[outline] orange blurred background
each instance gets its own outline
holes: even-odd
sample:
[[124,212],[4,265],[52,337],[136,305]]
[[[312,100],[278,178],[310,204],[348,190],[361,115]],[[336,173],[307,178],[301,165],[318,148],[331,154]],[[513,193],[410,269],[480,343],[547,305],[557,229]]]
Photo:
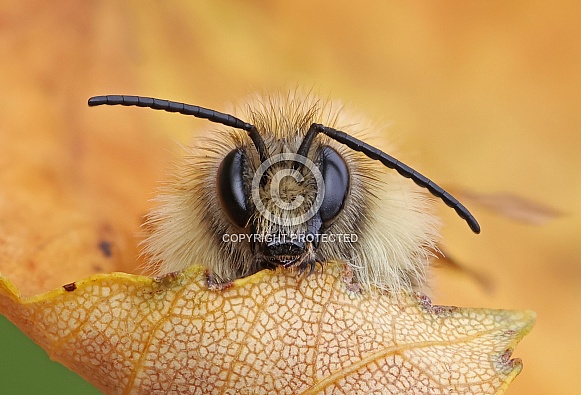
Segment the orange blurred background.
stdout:
[[[581,164],[581,5],[576,2],[513,1],[509,2],[394,2],[372,1],[357,5],[352,1],[314,2],[229,1],[167,2],[143,1],[59,2],[26,1],[0,4],[0,145],[16,145],[16,133],[28,133],[36,140],[57,133],[71,136],[71,147],[91,153],[91,134],[107,135],[110,145],[94,152],[110,152],[103,162],[124,161],[148,168],[149,180],[138,185],[115,182],[115,174],[109,174],[110,183],[98,192],[109,193],[113,215],[123,215],[122,203],[144,212],[167,163],[181,151],[172,141],[186,143],[205,121],[138,109],[89,109],[85,103],[88,96],[112,93],[137,94],[177,100],[221,110],[254,91],[303,86],[344,101],[346,105],[390,126],[387,137],[401,147],[397,157],[444,186],[480,194],[509,193],[532,200],[564,214],[541,226],[523,225],[466,201],[482,225],[482,234],[476,237],[452,211],[439,203],[443,224],[444,248],[464,265],[490,278],[493,287],[488,291],[468,275],[447,269],[436,270],[432,298],[437,304],[510,309],[533,309],[539,314],[536,326],[517,348],[513,356],[523,358],[524,369],[508,391],[510,395],[576,393],[581,386],[578,372],[581,350],[581,244],[580,240]],[[27,144],[14,148],[11,157],[0,158],[0,167],[17,160]],[[56,267],[50,287],[72,281]],[[85,178],[100,172],[97,166],[79,170]],[[115,147],[133,145],[132,152],[118,152]],[[150,154],[150,145],[161,147],[162,154]]]

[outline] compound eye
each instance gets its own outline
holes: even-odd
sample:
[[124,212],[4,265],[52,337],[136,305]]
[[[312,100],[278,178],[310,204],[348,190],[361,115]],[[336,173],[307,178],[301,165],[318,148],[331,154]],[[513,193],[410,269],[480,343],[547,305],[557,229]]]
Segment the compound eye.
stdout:
[[324,146],[321,151],[321,172],[323,177],[325,188],[325,194],[319,211],[321,219],[326,226],[330,225],[336,218],[343,208],[349,187],[350,179],[350,174],[346,162],[339,153],[329,146]]
[[226,156],[220,165],[217,175],[217,192],[220,205],[231,222],[240,228],[246,228],[252,213],[248,201],[244,183],[244,176],[245,156],[242,150],[235,149]]

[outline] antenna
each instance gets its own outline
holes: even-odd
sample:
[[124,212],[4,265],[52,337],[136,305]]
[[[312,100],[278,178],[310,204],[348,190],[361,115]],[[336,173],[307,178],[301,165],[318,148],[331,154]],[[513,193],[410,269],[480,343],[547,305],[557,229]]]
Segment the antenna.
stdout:
[[[419,186],[426,189],[435,196],[439,198],[447,205],[456,211],[459,216],[466,221],[468,225],[474,233],[480,233],[480,226],[475,218],[468,209],[449,193],[432,181],[415,170],[391,156],[376,148],[341,131],[319,124],[313,123],[310,127],[302,142],[297,153],[306,157],[310,147],[317,134],[322,133],[356,151],[363,153],[371,159],[380,161],[385,166],[395,170],[404,177],[412,179]],[[145,107],[188,115],[210,120],[210,121],[246,131],[256,147],[262,163],[270,157],[264,141],[254,125],[245,122],[231,115],[219,112],[201,107],[173,101],[138,96],[118,95],[92,96],[88,102],[88,106],[109,105],[119,105]]]
[[318,133],[322,133],[343,144],[354,150],[362,153],[374,160],[378,160],[387,167],[395,170],[404,177],[412,179],[418,186],[425,188],[435,196],[441,199],[445,204],[454,209],[459,216],[466,221],[469,226],[474,233],[480,233],[480,226],[475,218],[468,209],[449,193],[432,181],[415,170],[391,156],[376,148],[341,131],[318,124],[312,124],[304,138],[298,152],[304,156],[308,153],[309,148],[312,142]]
[[92,107],[100,105],[119,105],[145,107],[157,110],[163,110],[169,112],[174,112],[185,115],[191,115],[198,118],[208,119],[212,122],[219,123],[228,126],[247,131],[249,136],[257,149],[262,163],[269,158],[268,151],[264,142],[257,130],[255,126],[245,122],[231,115],[219,112],[201,107],[178,102],[153,98],[139,96],[119,95],[92,96],[88,101],[88,105]]

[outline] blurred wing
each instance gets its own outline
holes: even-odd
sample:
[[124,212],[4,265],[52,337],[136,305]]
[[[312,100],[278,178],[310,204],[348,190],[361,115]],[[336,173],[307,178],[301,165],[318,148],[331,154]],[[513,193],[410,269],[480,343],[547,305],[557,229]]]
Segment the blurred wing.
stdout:
[[439,244],[438,247],[438,251],[435,251],[435,255],[438,259],[433,261],[434,267],[448,268],[461,273],[469,277],[479,285],[486,292],[491,294],[494,289],[494,280],[488,275],[482,272],[468,266],[456,259],[445,249]]
[[460,200],[469,204],[478,205],[495,213],[517,222],[538,226],[543,225],[553,219],[563,215],[564,213],[541,203],[510,193],[496,193],[488,194],[471,192],[465,189],[457,188],[447,188],[453,190],[453,194]]

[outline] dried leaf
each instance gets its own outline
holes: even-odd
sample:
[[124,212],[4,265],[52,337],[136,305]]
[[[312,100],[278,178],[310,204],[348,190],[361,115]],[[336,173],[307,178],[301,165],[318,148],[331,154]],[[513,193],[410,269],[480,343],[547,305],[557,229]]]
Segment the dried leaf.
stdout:
[[422,294],[394,296],[349,291],[338,265],[328,265],[322,273],[304,277],[289,271],[264,271],[219,290],[208,289],[203,267],[195,266],[183,273],[157,279],[120,273],[93,276],[45,294],[22,299],[13,285],[4,278],[0,278],[0,311],[45,349],[50,356],[81,375],[104,392],[109,394],[264,393],[313,394],[317,393],[384,394],[462,393],[501,394],[522,368],[520,360],[510,358],[513,348],[533,326],[534,312],[452,308],[435,306]]

